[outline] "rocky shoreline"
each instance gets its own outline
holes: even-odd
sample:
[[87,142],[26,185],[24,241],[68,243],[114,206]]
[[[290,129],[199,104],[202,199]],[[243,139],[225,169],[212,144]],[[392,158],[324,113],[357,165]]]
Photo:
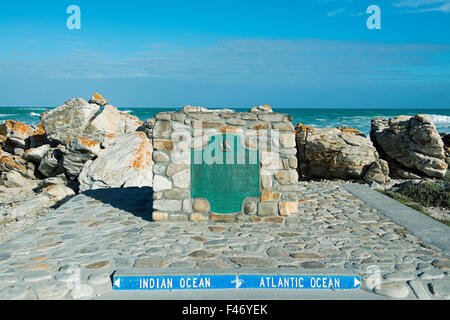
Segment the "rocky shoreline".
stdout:
[[[79,192],[105,188],[153,187],[153,134],[155,119],[141,120],[134,116],[121,112],[96,92],[88,102],[82,98],[68,100],[63,105],[43,113],[39,125],[34,127],[9,119],[0,125],[0,224],[3,229],[2,234],[6,235],[8,231],[22,229],[7,226],[30,225],[22,221],[33,221],[39,216],[59,206]],[[298,173],[300,180],[312,180],[323,179],[353,181],[385,189],[405,180],[428,182],[445,178],[450,160],[450,135],[439,135],[431,119],[425,115],[401,116],[390,119],[373,119],[370,140],[354,128],[314,128],[297,123],[294,130],[297,150]],[[250,113],[272,113],[270,106],[262,106],[251,109]],[[212,112],[205,108],[186,106],[182,112]],[[437,208],[442,212],[446,208]]]

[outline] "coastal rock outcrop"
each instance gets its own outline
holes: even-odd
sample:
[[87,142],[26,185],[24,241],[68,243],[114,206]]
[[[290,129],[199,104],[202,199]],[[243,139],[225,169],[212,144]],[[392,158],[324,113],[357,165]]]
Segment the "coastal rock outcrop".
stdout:
[[136,117],[119,111],[118,109],[111,105],[106,105],[96,116],[91,119],[89,124],[83,132],[82,136],[91,139],[101,142],[103,142],[107,135],[129,133],[136,131],[137,128],[144,123]]
[[62,143],[75,138],[81,137],[84,131],[89,124],[94,115],[99,111],[100,107],[98,104],[90,104],[82,98],[75,98],[67,101],[62,105],[54,109],[45,112],[41,114],[41,120],[42,126],[46,133],[49,139]]
[[252,108],[251,108],[250,112],[273,112],[272,108],[268,105],[262,105],[260,106],[256,106]]
[[74,180],[77,178],[86,162],[96,157],[101,150],[100,143],[94,140],[89,139],[85,138],[78,138],[71,141],[68,145],[67,149],[64,153],[61,165],[69,179]]
[[25,149],[27,145],[27,139],[34,133],[34,129],[30,126],[20,122],[12,120],[6,120],[5,123],[0,125],[0,135],[5,137],[5,144],[14,147]]
[[[34,214],[44,214],[77,192],[91,189],[152,186],[152,131],[154,119],[150,119],[145,125],[138,117],[120,111],[112,105],[108,105],[108,101],[97,93],[87,102],[82,98],[71,99],[55,109],[44,112],[37,127],[30,126],[13,120],[8,120],[0,126],[0,222],[12,222]],[[144,132],[135,132],[140,126]]]
[[314,128],[298,124],[296,127],[296,134],[298,165],[298,169],[300,176],[304,179],[319,178],[330,179],[334,178],[343,179],[356,179],[363,178],[369,183],[373,181],[380,183],[384,183],[389,180],[384,163],[380,163],[378,154],[371,142],[361,133],[357,130],[352,128]]
[[155,123],[156,119],[152,118],[151,119],[147,119],[147,120],[143,122],[144,123],[135,130],[137,131],[141,131],[145,133],[150,140],[153,139],[153,130]]
[[372,119],[370,136],[381,157],[387,161],[389,165],[391,175],[394,177],[405,178],[417,178],[423,175],[436,178],[441,178],[445,176],[448,166],[445,160],[443,141],[436,130],[433,120],[427,115],[419,115],[413,116],[400,116],[388,119]]
[[94,93],[90,100],[89,101],[90,104],[96,104],[102,107],[108,104],[109,101],[103,97],[100,93]]
[[152,167],[153,163],[152,158],[152,145],[144,132],[136,132],[132,133],[119,135],[107,140],[106,149],[101,150],[95,160],[90,160],[86,162],[79,176],[80,187],[80,191],[107,188],[139,187],[152,186]]

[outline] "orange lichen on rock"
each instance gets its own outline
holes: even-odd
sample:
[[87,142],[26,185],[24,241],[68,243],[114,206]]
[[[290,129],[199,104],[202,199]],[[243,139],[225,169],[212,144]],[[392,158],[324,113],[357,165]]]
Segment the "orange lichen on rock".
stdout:
[[342,132],[352,133],[359,134],[363,134],[360,131],[354,128],[350,127],[338,127],[339,128],[336,128]]
[[98,93],[94,93],[93,98],[97,100],[101,100],[106,102],[104,103],[108,103],[109,101],[103,97],[102,96],[102,95]]
[[135,158],[134,159],[132,166],[132,168],[138,169],[142,169],[146,167],[144,166],[151,161],[151,157],[152,157],[150,148],[149,143],[146,136],[144,132],[136,132],[141,136],[142,140],[142,141],[134,153]]
[[302,131],[303,132],[313,132],[314,130],[315,129],[309,126],[304,125],[300,123],[298,123],[295,128],[297,131],[297,129]]
[[14,135],[16,135],[19,137],[23,137],[25,138],[33,134],[33,129],[32,127],[20,122],[13,120],[6,120],[4,124],[0,126],[0,135],[8,136],[8,133],[12,131]]
[[143,121],[138,118],[137,116],[132,115],[128,114],[130,113],[120,112],[121,115],[128,118],[129,119],[136,122],[136,124],[141,125],[143,124]]
[[107,139],[112,139],[118,136],[116,135],[118,134],[110,133],[112,134],[108,134],[104,137]]
[[79,139],[82,144],[86,146],[91,148],[95,147],[100,144],[99,142],[91,139],[80,137]]
[[26,168],[22,165],[17,163],[13,157],[9,156],[1,156],[1,153],[0,156],[0,162],[4,168],[11,170],[15,169],[20,171],[22,172],[26,172]]
[[32,134],[32,136],[41,135],[45,135],[46,133],[43,127],[42,128],[42,123],[40,123],[42,122],[38,123],[37,127]]
[[44,191],[48,191],[53,189],[57,186],[55,185],[50,185],[46,187],[42,190]]

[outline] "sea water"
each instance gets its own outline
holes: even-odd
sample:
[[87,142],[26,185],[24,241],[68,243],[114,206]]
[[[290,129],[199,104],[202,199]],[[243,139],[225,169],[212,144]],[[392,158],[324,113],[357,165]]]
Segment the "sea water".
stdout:
[[[376,118],[389,118],[402,115],[428,114],[433,120],[438,132],[450,133],[450,108],[440,108],[436,109],[428,108],[419,108],[409,109],[405,108],[375,109],[348,109],[312,109],[306,108],[292,109],[274,108],[274,111],[279,112],[287,113],[293,116],[293,125],[300,123],[314,127],[352,127],[357,129],[367,135],[370,133],[371,119]],[[39,122],[41,113],[52,108],[36,107],[0,107],[0,124],[9,119],[19,121],[27,124],[36,126]],[[129,113],[136,116],[142,120],[153,118],[158,112],[180,110],[180,108],[119,108],[120,111]],[[248,109],[234,109],[237,111],[248,111]]]

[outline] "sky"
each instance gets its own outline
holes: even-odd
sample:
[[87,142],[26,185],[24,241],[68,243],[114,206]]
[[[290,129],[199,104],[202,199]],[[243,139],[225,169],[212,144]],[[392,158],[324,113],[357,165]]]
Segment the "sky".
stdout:
[[[74,97],[88,98],[98,91],[117,107],[180,107],[186,105],[243,108],[265,104],[281,108],[450,108],[450,0],[296,0],[259,1],[211,0],[207,1],[77,0],[63,0],[25,1],[0,1],[0,106],[36,106],[55,107]],[[371,4],[380,7],[381,29],[368,29],[367,22],[373,13],[366,10]],[[80,7],[80,29],[68,29],[67,20],[73,15],[66,10],[71,4]]]

